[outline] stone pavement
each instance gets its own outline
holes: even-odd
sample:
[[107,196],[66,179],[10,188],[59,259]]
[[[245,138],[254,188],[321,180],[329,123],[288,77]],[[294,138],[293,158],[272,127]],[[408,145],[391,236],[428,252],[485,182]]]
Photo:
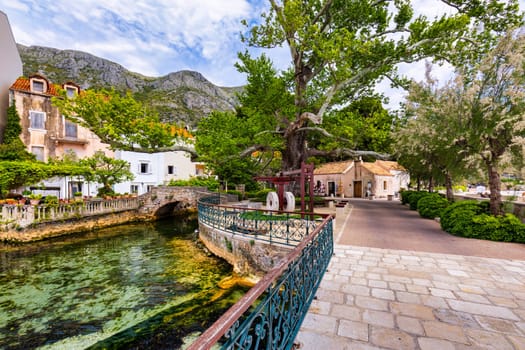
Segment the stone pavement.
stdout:
[[[376,349],[416,349],[429,350],[470,349],[525,350],[525,259],[500,259],[437,253],[375,248],[336,244],[333,257],[296,340],[301,350]],[[340,239],[348,222],[348,218],[342,224],[340,219],[335,229],[336,240]]]

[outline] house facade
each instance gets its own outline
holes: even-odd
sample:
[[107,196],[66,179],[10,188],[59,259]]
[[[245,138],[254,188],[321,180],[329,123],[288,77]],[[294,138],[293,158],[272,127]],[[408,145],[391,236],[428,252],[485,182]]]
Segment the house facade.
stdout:
[[[20,77],[12,84],[9,90],[9,105],[14,105],[19,115],[22,129],[21,138],[26,147],[27,151],[35,155],[36,159],[45,162],[53,158],[60,158],[67,154],[74,154],[78,159],[92,156],[97,151],[102,151],[109,156],[113,156],[107,144],[102,143],[98,137],[88,129],[67,120],[51,102],[51,98],[58,95],[58,89],[63,88],[70,96],[80,93],[80,87],[72,82],[66,82],[60,86],[52,83],[39,74],[28,77]],[[41,186],[34,188],[43,194],[56,195],[60,198],[72,198],[75,192],[82,192],[84,196],[95,196],[98,189],[98,184],[88,184],[80,177],[72,178],[53,178],[42,182]]]
[[115,151],[115,158],[125,160],[130,163],[130,169],[134,176],[133,180],[120,183],[115,185],[115,192],[120,193],[136,193],[140,195],[149,191],[153,186],[166,185],[172,180],[187,180],[191,177],[200,175],[202,169],[201,164],[192,162],[189,153],[182,151],[178,151],[154,153],[144,153],[125,151]]
[[314,170],[315,192],[319,195],[339,197],[344,197],[365,198],[371,196],[378,198],[386,198],[390,196],[397,196],[401,188],[408,188],[409,176],[405,169],[396,162],[376,160],[374,163],[360,161],[351,161],[327,163],[321,165]]
[[0,11],[0,53],[1,58],[0,73],[0,144],[3,140],[3,134],[7,121],[7,109],[9,106],[9,89],[14,80],[23,75],[23,68],[22,63],[10,25],[7,16],[4,12]]

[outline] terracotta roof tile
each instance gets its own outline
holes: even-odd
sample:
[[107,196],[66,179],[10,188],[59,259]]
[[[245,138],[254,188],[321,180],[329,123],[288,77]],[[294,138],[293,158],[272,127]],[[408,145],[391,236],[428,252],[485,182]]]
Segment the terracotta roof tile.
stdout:
[[392,161],[376,160],[375,163],[376,164],[387,170],[393,170],[406,171],[406,169],[398,163],[396,161]]
[[[11,85],[10,89],[20,91],[29,92],[31,93],[30,79],[26,77],[20,77]],[[58,96],[58,89],[62,87],[61,86],[57,84],[49,83],[47,85],[47,91],[43,93],[45,94],[54,96]]]
[[364,162],[363,161],[362,166],[370,172],[375,175],[388,176],[392,176],[392,174],[386,169],[375,163]]
[[353,164],[355,162],[351,161],[342,161],[344,162],[339,162],[325,163],[314,169],[314,175],[316,174],[320,175],[321,174],[341,174],[348,170]]

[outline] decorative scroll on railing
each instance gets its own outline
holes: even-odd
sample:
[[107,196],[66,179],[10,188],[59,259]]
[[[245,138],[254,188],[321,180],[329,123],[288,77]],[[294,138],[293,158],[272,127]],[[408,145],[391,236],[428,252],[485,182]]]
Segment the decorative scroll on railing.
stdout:
[[220,230],[253,238],[261,241],[294,246],[300,242],[321,223],[322,219],[320,215],[318,219],[309,219],[311,212],[307,215],[293,212],[281,212],[232,206],[218,205],[218,197],[208,197],[199,201],[198,208],[199,222]]
[[[332,217],[327,217],[306,237],[291,251],[282,264],[270,271],[233,306],[189,347],[189,350],[199,350],[208,349],[218,342],[222,344],[222,349],[291,349],[302,322],[314,297],[320,282],[333,253],[333,238]],[[255,307],[251,313],[246,312],[251,307]]]
[[0,205],[0,226],[4,226],[7,230],[13,227],[22,228],[27,227],[33,224],[51,221],[64,220],[74,218],[78,218],[137,209],[139,205],[138,198],[127,198],[121,199],[89,201],[70,203],[66,204],[62,203],[55,205],[22,205],[18,204],[12,205]]

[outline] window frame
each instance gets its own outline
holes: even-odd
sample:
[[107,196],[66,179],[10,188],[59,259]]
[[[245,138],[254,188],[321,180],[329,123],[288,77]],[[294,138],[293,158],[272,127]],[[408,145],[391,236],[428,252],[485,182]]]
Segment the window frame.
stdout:
[[[43,80],[37,79],[32,79],[31,82],[31,90],[32,92],[41,93],[45,93],[46,89],[46,84]],[[41,90],[36,88],[37,86],[42,88],[41,89]]]
[[[46,130],[45,124],[46,122],[46,113],[41,111],[37,111],[31,110],[29,112],[29,120],[30,122],[29,129],[34,130]],[[36,126],[34,124],[37,118],[34,118],[37,116],[41,116],[42,121],[42,127]]]
[[[138,168],[138,173],[141,174],[151,174],[151,165],[149,161],[139,161]],[[143,166],[147,167],[146,168],[145,171],[143,171]]]
[[[78,137],[78,126],[77,124],[66,119],[64,122],[64,136],[67,138],[72,138],[77,139]],[[74,135],[70,135],[68,132],[69,129],[69,131],[73,130],[74,127]]]
[[[45,147],[40,145],[32,145],[31,148],[31,154],[35,155],[35,159],[39,161],[45,161]],[[37,149],[41,150],[41,154],[40,152],[37,153],[33,151],[36,149]],[[39,156],[40,154],[40,158]]]

